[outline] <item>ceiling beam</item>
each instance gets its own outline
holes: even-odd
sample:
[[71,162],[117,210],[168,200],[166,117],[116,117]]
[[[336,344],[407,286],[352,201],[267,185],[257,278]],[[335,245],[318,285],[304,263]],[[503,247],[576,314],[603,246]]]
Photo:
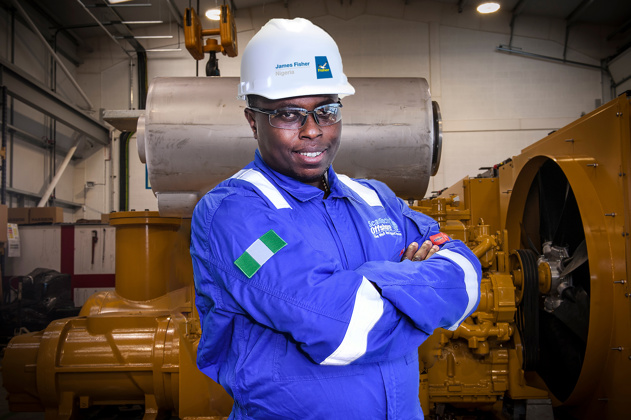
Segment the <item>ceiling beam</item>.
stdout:
[[594,1],[595,0],[584,0],[566,17],[566,21],[568,25],[574,24],[586,10]]
[[577,22],[581,15],[585,13],[586,9],[592,4],[594,0],[583,0],[566,18],[566,26],[564,48],[563,55],[563,59],[566,59],[567,52],[569,39],[569,33],[572,26]]
[[57,94],[41,84],[12,64],[0,59],[0,85],[6,86],[10,96],[24,103],[30,107],[83,134],[93,141],[101,145],[107,145],[109,141],[109,129],[73,105],[68,103]]
[[510,25],[510,29],[509,48],[512,48],[512,42],[513,38],[515,21],[518,15],[520,15],[523,11],[528,0],[519,0],[515,6],[512,11],[512,15]]
[[629,19],[609,34],[606,38],[607,41],[611,40],[613,37],[621,33],[625,32],[631,28],[631,19]]
[[173,0],[166,0],[166,2],[172,15],[177,23],[178,27],[183,28],[183,16],[177,8],[175,4],[174,5]]
[[[58,34],[61,28],[59,22],[38,2],[29,1],[22,4],[29,8],[28,12],[35,11],[38,15],[38,23],[42,22],[42,18],[46,22],[46,26],[52,25],[53,28],[48,27],[46,28],[41,24],[39,29],[41,33],[45,37],[48,44],[54,47],[55,51],[62,55],[74,65],[79,66],[84,62],[76,53],[76,47],[88,47],[76,34],[69,31],[64,31],[63,41],[58,40]],[[1,2],[11,16],[13,12],[15,19],[25,26],[29,26],[29,24],[23,16],[13,5],[10,0]]]
[[131,56],[127,51],[105,27],[96,16],[92,13],[90,11],[86,6],[81,0],[77,0],[77,1],[80,5],[88,14],[104,31],[108,36],[111,39],[131,58]]

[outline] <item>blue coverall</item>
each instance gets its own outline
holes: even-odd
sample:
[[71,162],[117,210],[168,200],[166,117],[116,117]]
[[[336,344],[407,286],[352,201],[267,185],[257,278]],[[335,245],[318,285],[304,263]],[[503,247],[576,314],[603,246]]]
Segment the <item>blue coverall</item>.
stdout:
[[[205,195],[197,205],[192,219],[191,250],[195,275],[196,303],[203,328],[196,361],[200,370],[224,387],[235,400],[230,419],[423,419],[419,398],[419,369],[417,348],[438,327],[454,329],[478,307],[481,272],[479,261],[462,242],[440,235],[436,221],[412,210],[380,181],[355,180],[328,169],[330,195],[324,200],[324,191],[275,172],[266,165],[257,151],[253,162]],[[424,262],[400,261],[404,249],[414,240],[420,244],[431,237],[442,249]]]

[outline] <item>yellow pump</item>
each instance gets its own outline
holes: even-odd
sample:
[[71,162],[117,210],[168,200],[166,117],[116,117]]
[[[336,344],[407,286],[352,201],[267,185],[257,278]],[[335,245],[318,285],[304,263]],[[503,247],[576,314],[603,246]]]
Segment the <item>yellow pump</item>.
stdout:
[[145,419],[156,418],[170,412],[182,418],[223,418],[231,412],[232,400],[224,390],[197,369],[195,362],[200,326],[193,302],[192,268],[188,247],[190,220],[160,217],[158,212],[121,212],[110,215],[110,224],[116,227],[116,288],[114,292],[103,292],[93,295],[83,307],[78,317],[53,321],[46,330],[16,337],[9,343],[3,363],[3,381],[8,393],[9,408],[13,411],[46,411],[46,419],[68,419],[93,405],[120,405],[139,404],[145,406]]

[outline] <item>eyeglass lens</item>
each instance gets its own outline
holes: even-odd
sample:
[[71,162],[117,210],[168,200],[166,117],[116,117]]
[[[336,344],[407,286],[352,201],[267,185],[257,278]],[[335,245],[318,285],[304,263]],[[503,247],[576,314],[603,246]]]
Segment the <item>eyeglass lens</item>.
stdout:
[[301,128],[305,124],[309,114],[313,114],[316,122],[319,126],[330,126],[340,121],[341,117],[340,104],[334,103],[316,107],[312,112],[301,108],[285,108],[279,109],[274,113],[269,115],[269,120],[271,125],[276,128],[293,129]]

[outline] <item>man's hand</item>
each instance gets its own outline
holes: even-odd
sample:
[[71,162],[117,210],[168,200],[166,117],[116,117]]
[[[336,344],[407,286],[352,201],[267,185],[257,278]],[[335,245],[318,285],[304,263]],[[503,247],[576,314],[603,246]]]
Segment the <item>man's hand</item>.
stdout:
[[408,246],[401,259],[401,261],[405,260],[418,261],[422,261],[430,257],[440,249],[437,245],[432,245],[432,241],[426,240],[419,249],[419,243],[413,242]]

